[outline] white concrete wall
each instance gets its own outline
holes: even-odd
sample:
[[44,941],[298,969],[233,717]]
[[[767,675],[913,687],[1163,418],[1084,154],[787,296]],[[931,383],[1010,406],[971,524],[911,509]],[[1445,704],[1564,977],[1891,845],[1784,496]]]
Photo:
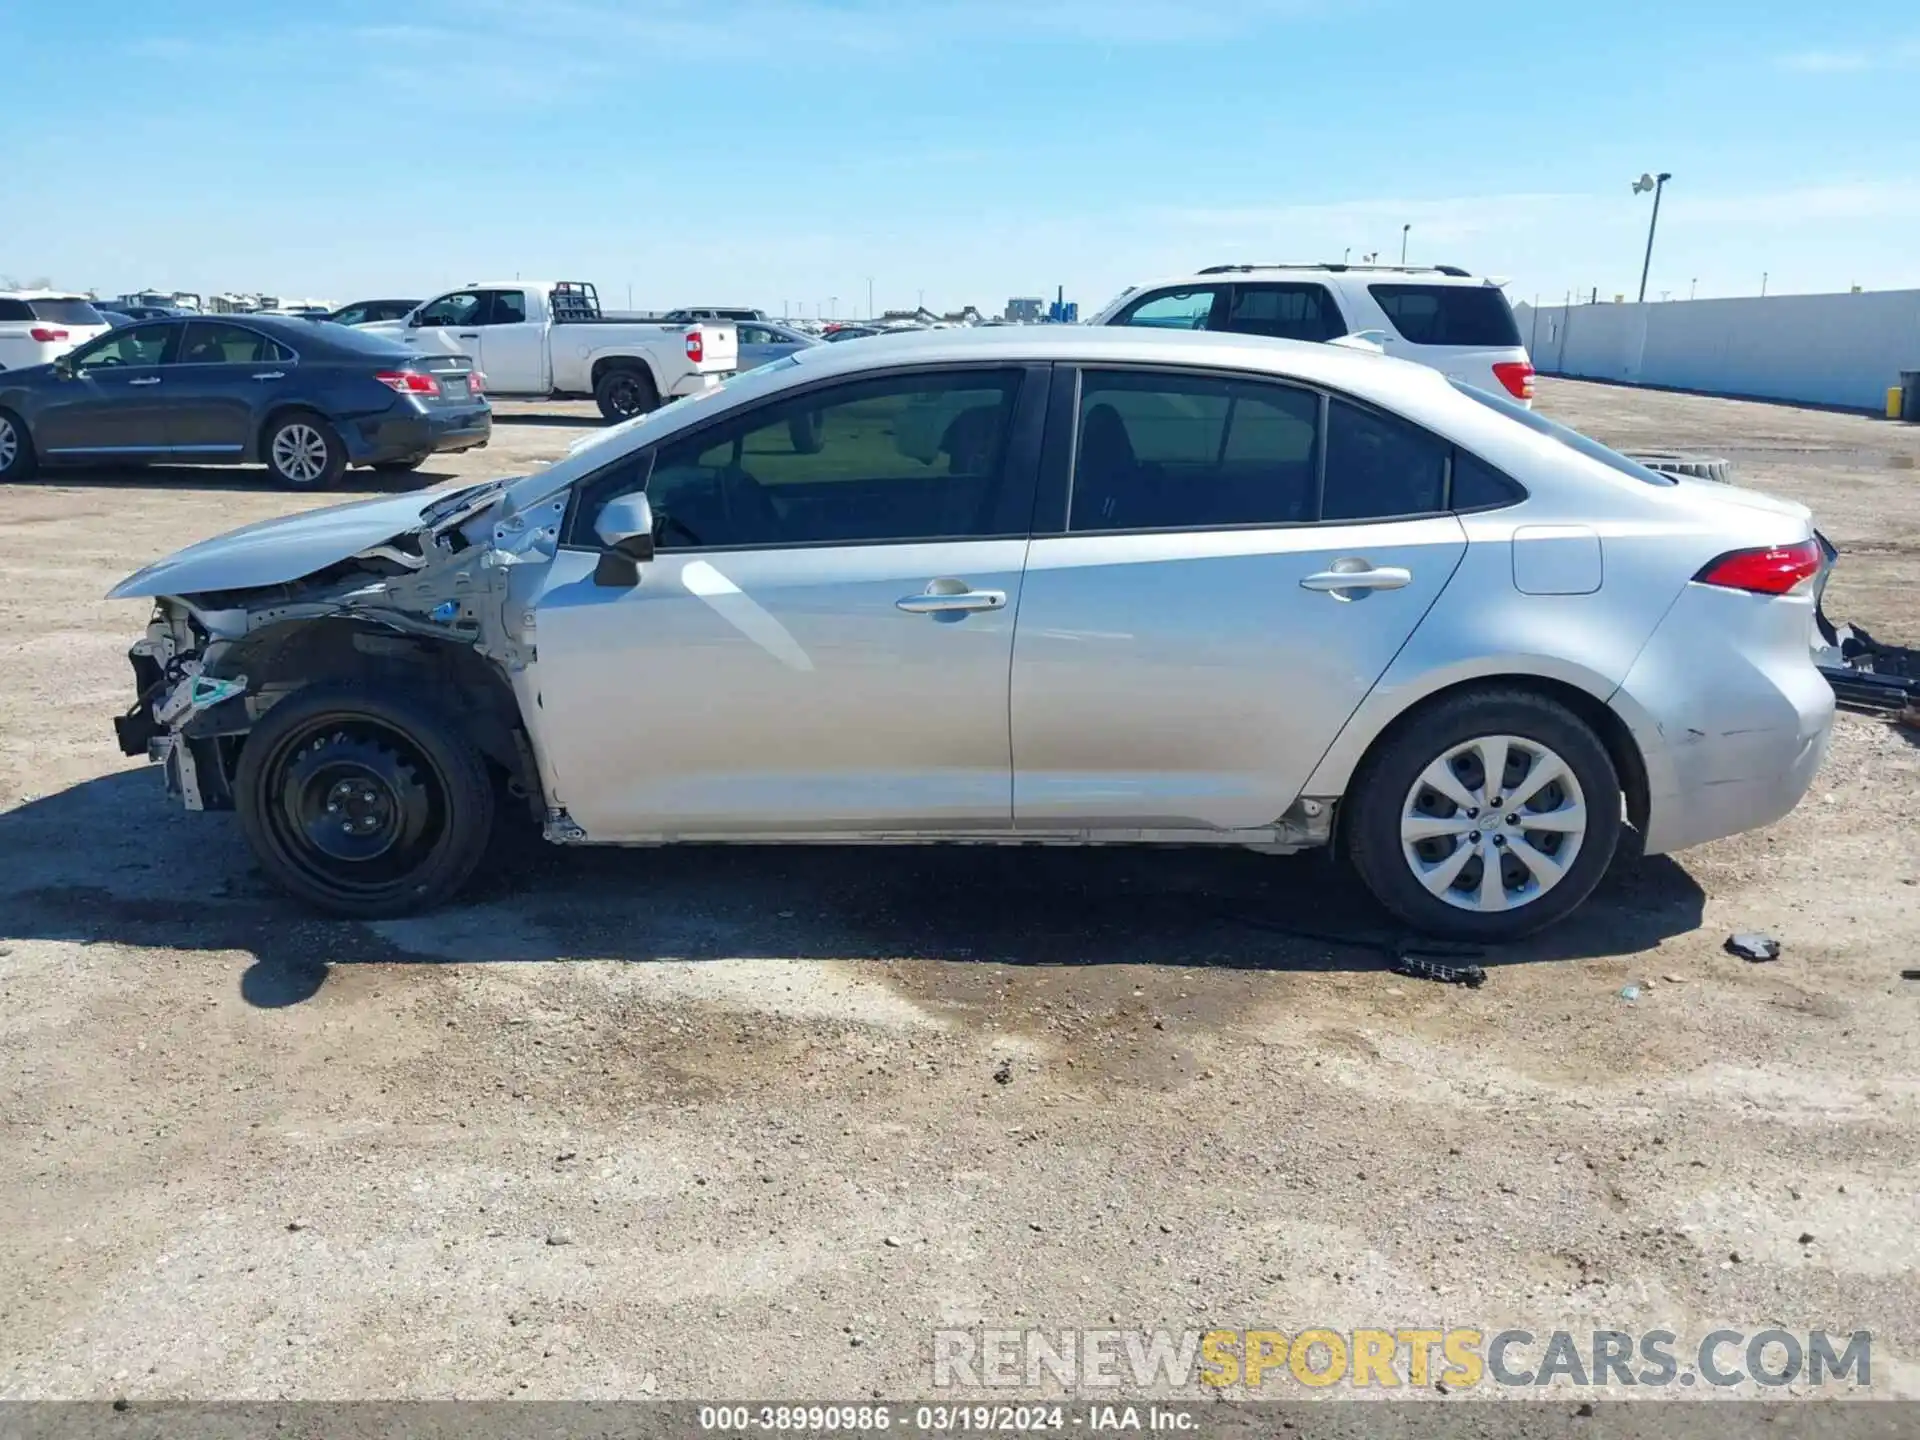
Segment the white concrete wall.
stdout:
[[1883,411],[1887,387],[1897,384],[1901,370],[1920,370],[1920,290],[1857,294],[1793,295],[1635,304],[1514,307],[1522,337],[1542,373],[1842,406]]

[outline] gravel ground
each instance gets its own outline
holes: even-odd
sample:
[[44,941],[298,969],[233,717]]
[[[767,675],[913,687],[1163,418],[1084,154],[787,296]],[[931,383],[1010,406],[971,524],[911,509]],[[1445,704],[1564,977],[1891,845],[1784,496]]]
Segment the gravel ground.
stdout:
[[[1873,1392],[1920,1397],[1920,987],[1898,973],[1920,962],[1920,751],[1902,731],[1846,716],[1809,801],[1770,831],[1620,868],[1579,917],[1494,961],[1477,992],[1403,979],[1373,951],[1287,932],[1366,933],[1380,923],[1353,882],[1318,857],[1106,852],[771,850],[539,853],[442,915],[371,925],[316,920],[277,899],[252,870],[229,820],[180,814],[111,741],[143,608],[97,598],[124,572],[197,537],[299,507],[256,472],[158,471],[45,479],[0,490],[0,1121],[0,1398],[909,1396],[927,1393],[934,1326],[1476,1327],[1873,1330]],[[1743,481],[1810,502],[1844,553],[1829,608],[1892,638],[1920,639],[1920,431],[1843,414],[1545,381],[1541,407],[1620,445],[1700,448],[1736,459]],[[511,473],[564,451],[587,407],[501,405],[494,446],[437,467],[441,476]],[[1749,966],[1720,951],[1726,934],[1748,928],[1781,938],[1779,962]]]

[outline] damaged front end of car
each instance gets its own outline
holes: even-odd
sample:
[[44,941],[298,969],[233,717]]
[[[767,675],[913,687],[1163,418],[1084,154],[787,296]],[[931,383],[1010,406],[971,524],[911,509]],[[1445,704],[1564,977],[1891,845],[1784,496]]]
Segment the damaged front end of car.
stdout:
[[[565,491],[512,510],[504,486],[494,483],[423,497],[293,517],[185,551],[123,582],[114,595],[152,594],[156,603],[144,636],[130,649],[137,699],[114,723],[120,749],[164,765],[168,790],[190,811],[234,809],[234,777],[248,736],[274,707],[305,686],[336,680],[418,694],[456,721],[509,791],[545,822],[541,781],[520,707],[535,660],[534,605],[546,564],[553,556],[566,503]],[[304,565],[357,540],[372,540],[296,575]],[[385,529],[404,510],[415,521],[401,530]],[[222,585],[228,576],[250,581],[266,574],[266,583]]]

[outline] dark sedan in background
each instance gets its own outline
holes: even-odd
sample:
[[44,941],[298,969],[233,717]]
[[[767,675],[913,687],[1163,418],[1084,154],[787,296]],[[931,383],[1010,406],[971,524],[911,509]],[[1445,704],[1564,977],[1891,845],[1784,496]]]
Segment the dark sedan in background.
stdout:
[[492,425],[482,376],[465,356],[416,354],[384,336],[312,320],[251,315],[145,321],[109,332],[49,364],[0,373],[0,482],[24,478],[37,467],[162,462],[205,464],[263,463],[289,489],[318,489],[334,483],[349,465],[388,470],[412,470],[434,454],[487,445]]

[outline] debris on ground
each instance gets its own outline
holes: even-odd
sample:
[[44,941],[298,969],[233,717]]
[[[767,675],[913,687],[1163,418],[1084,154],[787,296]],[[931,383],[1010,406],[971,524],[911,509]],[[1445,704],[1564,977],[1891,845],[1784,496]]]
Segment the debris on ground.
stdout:
[[1432,942],[1404,942],[1395,949],[1393,972],[1404,976],[1475,988],[1482,986],[1488,977],[1484,968],[1476,964],[1452,965],[1437,957],[1458,958],[1484,953],[1475,946],[1447,946]]
[[1640,986],[1629,984],[1621,989],[1619,993],[1620,998],[1626,1001],[1631,1002],[1639,1000],[1643,993]]
[[1780,944],[1774,937],[1758,932],[1737,932],[1729,936],[1724,947],[1728,952],[1745,959],[1750,963],[1762,963],[1777,959],[1781,952]]
[[1010,1058],[1003,1060],[993,1073],[992,1078],[996,1083],[1004,1086],[1010,1084],[1013,1078],[1012,1062]]
[[1920,981],[1920,968],[1907,968],[1901,970],[1900,976],[1903,980],[1916,981]]

